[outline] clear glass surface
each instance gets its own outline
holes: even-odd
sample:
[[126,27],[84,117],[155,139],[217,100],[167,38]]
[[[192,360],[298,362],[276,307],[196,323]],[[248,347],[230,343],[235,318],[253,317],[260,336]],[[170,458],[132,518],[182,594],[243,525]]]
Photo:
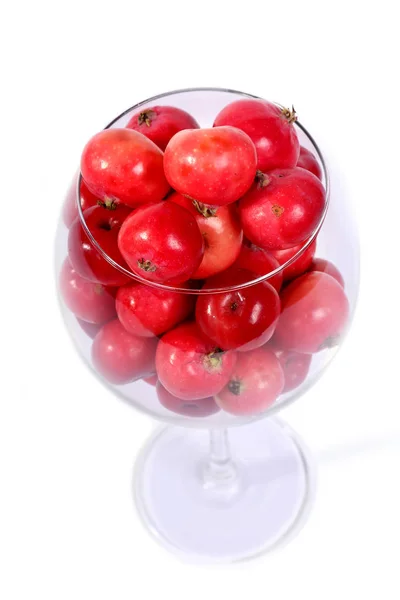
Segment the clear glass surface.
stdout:
[[[206,431],[171,427],[156,432],[146,445],[137,461],[134,475],[133,488],[136,507],[144,524],[156,541],[186,561],[198,563],[233,562],[253,558],[287,544],[299,533],[306,523],[314,502],[316,487],[316,466],[308,449],[301,438],[280,420],[272,418],[231,430],[229,436],[232,449],[225,458],[225,464],[214,465],[216,458],[210,449],[210,440]],[[214,472],[210,477],[210,467]],[[225,435],[219,430],[218,435]]]

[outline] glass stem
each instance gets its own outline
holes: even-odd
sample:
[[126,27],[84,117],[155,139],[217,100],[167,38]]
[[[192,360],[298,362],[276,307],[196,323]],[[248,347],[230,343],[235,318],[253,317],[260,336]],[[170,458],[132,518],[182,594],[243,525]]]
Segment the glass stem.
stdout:
[[203,472],[205,486],[210,488],[225,487],[234,483],[237,477],[237,471],[232,459],[228,437],[228,433],[226,429],[212,429],[210,432],[210,453]]

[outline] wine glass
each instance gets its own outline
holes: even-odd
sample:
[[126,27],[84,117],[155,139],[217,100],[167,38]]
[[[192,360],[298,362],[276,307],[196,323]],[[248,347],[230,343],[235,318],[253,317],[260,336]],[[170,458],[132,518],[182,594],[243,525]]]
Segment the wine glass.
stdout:
[[[273,416],[308,390],[321,375],[336,353],[350,324],[355,307],[358,287],[358,246],[349,208],[343,195],[331,194],[327,168],[319,147],[304,126],[298,120],[295,125],[301,146],[312,152],[319,166],[321,179],[326,191],[326,205],[321,219],[311,236],[270,271],[253,276],[239,285],[203,289],[201,281],[192,281],[190,285],[173,287],[149,282],[132,273],[122,259],[108,252],[108,247],[88,224],[88,208],[97,201],[87,190],[83,195],[81,175],[77,174],[66,199],[56,238],[56,266],[61,307],[67,328],[82,358],[115,395],[135,408],[167,424],[148,443],[138,459],[135,470],[134,493],[139,514],[151,533],[167,548],[194,559],[221,561],[233,561],[255,556],[290,538],[304,520],[308,512],[314,489],[314,473],[310,457],[302,441],[288,426]],[[182,350],[171,359],[179,340],[156,330],[157,302],[171,302],[174,306],[174,320],[167,328],[191,336],[199,334],[194,315],[195,306],[211,298],[248,293],[278,278],[284,279],[285,293],[293,284],[289,280],[305,270],[314,273],[315,284],[298,294],[295,307],[307,310],[304,300],[316,295],[313,310],[318,312],[319,273],[328,287],[320,296],[336,294],[340,300],[330,308],[341,335],[328,335],[323,344],[300,339],[294,349],[286,346],[285,329],[279,322],[286,320],[286,333],[298,325],[299,317],[291,317],[291,306],[282,304],[283,310],[274,335],[246,352],[223,352],[219,347],[199,347],[189,356],[189,350]],[[133,113],[157,105],[178,107],[192,114],[202,127],[211,127],[216,114],[232,101],[256,96],[226,89],[198,88],[174,91],[145,100],[119,115],[106,128],[125,127]],[[121,285],[139,286],[149,303],[141,322],[127,323],[116,308]],[[77,237],[107,271],[108,279],[99,281],[93,268],[88,281],[76,274],[70,263]],[[232,403],[241,384],[232,374],[234,360],[245,362],[244,382],[257,390],[245,406]],[[192,370],[204,365],[204,359],[210,367],[198,380],[189,398],[182,387],[185,375],[180,366],[189,362]],[[277,363],[285,379],[275,396],[260,378],[260,370],[267,370],[270,380]],[[103,227],[106,231],[119,226],[117,211]],[[162,370],[175,359],[176,373]],[[113,344],[120,344],[120,355],[112,356]],[[315,322],[311,327],[311,338],[319,327]],[[213,390],[211,394],[204,394],[203,385]]]

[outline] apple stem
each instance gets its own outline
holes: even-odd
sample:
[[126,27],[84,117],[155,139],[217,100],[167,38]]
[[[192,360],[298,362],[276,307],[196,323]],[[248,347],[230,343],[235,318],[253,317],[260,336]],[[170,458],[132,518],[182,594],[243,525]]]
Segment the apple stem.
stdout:
[[155,116],[155,112],[150,109],[148,109],[141,112],[138,117],[138,125],[140,125],[144,124],[148,127],[150,127],[151,123]]
[[256,181],[259,188],[263,188],[268,186],[269,185],[271,181],[270,177],[264,173],[260,170],[256,171],[255,181]]
[[216,216],[217,209],[216,208],[212,208],[202,203],[201,203],[194,199],[190,198],[191,199],[194,206],[200,214],[206,218],[208,218]]
[[117,206],[117,204],[114,199],[111,198],[106,196],[104,199],[105,200],[99,200],[97,204],[108,210],[116,210]]
[[286,108],[282,108],[282,116],[287,120],[289,124],[291,124],[297,121],[297,115],[293,105],[292,104],[292,109]]
[[143,258],[137,261],[138,267],[142,269],[146,272],[152,272],[156,271],[157,267],[150,261]]
[[222,360],[222,351],[218,348],[217,348],[205,356],[204,360],[205,366],[207,370],[212,371],[219,368],[221,366]]

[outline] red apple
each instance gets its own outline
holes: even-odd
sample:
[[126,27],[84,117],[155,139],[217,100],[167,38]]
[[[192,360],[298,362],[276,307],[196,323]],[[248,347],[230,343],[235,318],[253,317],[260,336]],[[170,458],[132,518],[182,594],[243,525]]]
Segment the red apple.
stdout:
[[156,338],[148,338],[135,336],[127,332],[117,318],[104,325],[95,337],[92,348],[92,362],[96,371],[112,384],[124,384],[149,375],[153,374],[155,370],[155,354],[157,343]]
[[191,197],[201,203],[214,206],[223,206],[236,201],[249,189],[255,177],[257,160],[255,146],[249,137],[242,131],[233,127],[216,127],[216,128],[184,130],[176,134],[170,141],[165,151],[164,160],[164,166],[165,174],[172,188],[180,193]]
[[306,273],[288,284],[281,294],[282,310],[273,340],[275,346],[284,350],[290,350],[301,353],[314,353],[337,345],[346,326],[349,314],[349,303],[342,287],[334,278],[325,273],[315,271]]
[[297,118],[294,109],[283,108],[262,99],[242,99],[233,102],[224,107],[217,116],[214,122],[214,126],[231,126],[241,129],[252,139],[257,151],[257,168],[263,171],[269,171],[276,168],[289,168],[295,166],[299,156],[299,143],[294,125]]
[[213,396],[223,388],[228,381],[236,361],[236,352],[223,352],[209,339],[204,335],[196,323],[188,322],[180,325],[163,336],[159,342],[156,355],[156,367],[159,379],[162,385],[173,395],[184,400],[196,400]]
[[172,202],[165,201],[137,209],[128,217],[121,228],[118,238],[118,244],[120,251],[134,273],[147,280],[159,283],[177,284],[188,280],[200,265],[204,251],[204,244],[203,239],[194,217],[186,210]]
[[225,411],[235,415],[255,415],[266,411],[275,401],[282,391],[284,386],[284,374],[279,361],[273,352],[264,347],[256,349],[250,352],[240,354],[228,383],[222,391],[217,394],[216,399],[217,404]]
[[295,352],[280,350],[271,348],[274,352],[280,363],[284,373],[285,383],[283,390],[283,393],[288,392],[300,386],[305,380],[308,374],[311,363],[312,355],[308,354],[303,354]]
[[171,106],[152,106],[141,110],[134,114],[129,121],[126,127],[130,129],[136,130],[156,144],[163,152],[171,138],[178,132],[185,129],[196,129],[200,127],[195,119],[187,112],[179,108]]
[[302,243],[309,238],[319,224],[325,209],[325,190],[319,179],[311,173],[303,169],[296,167],[292,169],[277,169],[265,174],[258,171],[256,180],[248,192],[239,201],[239,214],[242,224],[244,235],[254,244],[266,250],[280,250],[289,248]]
[[309,171],[315,175],[322,181],[322,170],[318,161],[312,152],[300,145],[300,153],[299,158],[297,163],[297,167],[303,168]]
[[[301,275],[305,272],[310,269],[316,249],[317,240],[314,240],[307,249],[303,251],[301,255],[296,260],[283,270],[283,281],[289,281]],[[271,253],[276,259],[280,265],[284,265],[289,259],[296,255],[298,251],[300,251],[304,244],[300,244],[287,249],[271,251]]]
[[157,336],[169,330],[188,317],[194,308],[195,296],[190,294],[181,293],[157,288],[142,283],[131,283],[118,289],[116,300],[116,308],[119,319],[127,331],[136,335],[148,337]]
[[[276,258],[270,253],[256,246],[250,242],[245,242],[241,248],[239,256],[235,263],[235,267],[243,268],[254,273],[257,278],[267,274],[279,268],[280,265]],[[282,284],[283,277],[282,270],[280,272],[266,280],[273,287],[279,292]]]
[[309,267],[309,271],[323,272],[331,276],[344,288],[345,282],[344,284],[344,279],[342,275],[335,265],[329,261],[321,258],[314,258],[311,263]]
[[204,254],[200,265],[191,277],[193,279],[205,279],[226,269],[234,263],[238,256],[240,251],[243,235],[239,219],[237,214],[236,207],[231,205],[217,208],[210,208],[182,195],[175,192],[168,198],[168,202],[173,202],[187,209],[195,217],[196,221],[204,240]]
[[[100,253],[90,241],[80,221],[76,220],[70,228],[68,240],[68,251],[71,264],[78,274],[83,278],[110,286],[119,286],[131,281],[130,277],[122,273],[110,264]],[[120,205],[111,210],[101,206],[94,206],[83,213],[87,227],[105,254],[120,266],[129,269],[118,248],[118,233],[124,221],[132,211],[127,207]]]
[[[227,350],[237,349],[247,351],[261,346],[269,340],[273,334],[280,314],[280,300],[277,292],[267,281],[263,282],[240,289],[224,292],[218,292],[199,295],[196,304],[196,320],[203,332],[220,348]],[[234,266],[225,272],[208,279],[202,289],[223,289],[231,286],[234,287],[246,283],[254,278],[254,273]]]
[[61,269],[59,281],[61,294],[64,301],[67,306],[76,316],[84,321],[94,324],[102,324],[110,320],[116,316],[115,303],[115,296],[116,290],[108,288],[101,284],[91,282],[81,277],[72,266],[68,258],[66,258]]
[[124,128],[105,129],[91,138],[84,148],[81,159],[81,172],[87,186],[92,193],[108,205],[121,202],[133,208],[143,204],[160,201],[168,192],[169,186],[164,174],[163,163],[163,152],[149,139],[136,131]]

